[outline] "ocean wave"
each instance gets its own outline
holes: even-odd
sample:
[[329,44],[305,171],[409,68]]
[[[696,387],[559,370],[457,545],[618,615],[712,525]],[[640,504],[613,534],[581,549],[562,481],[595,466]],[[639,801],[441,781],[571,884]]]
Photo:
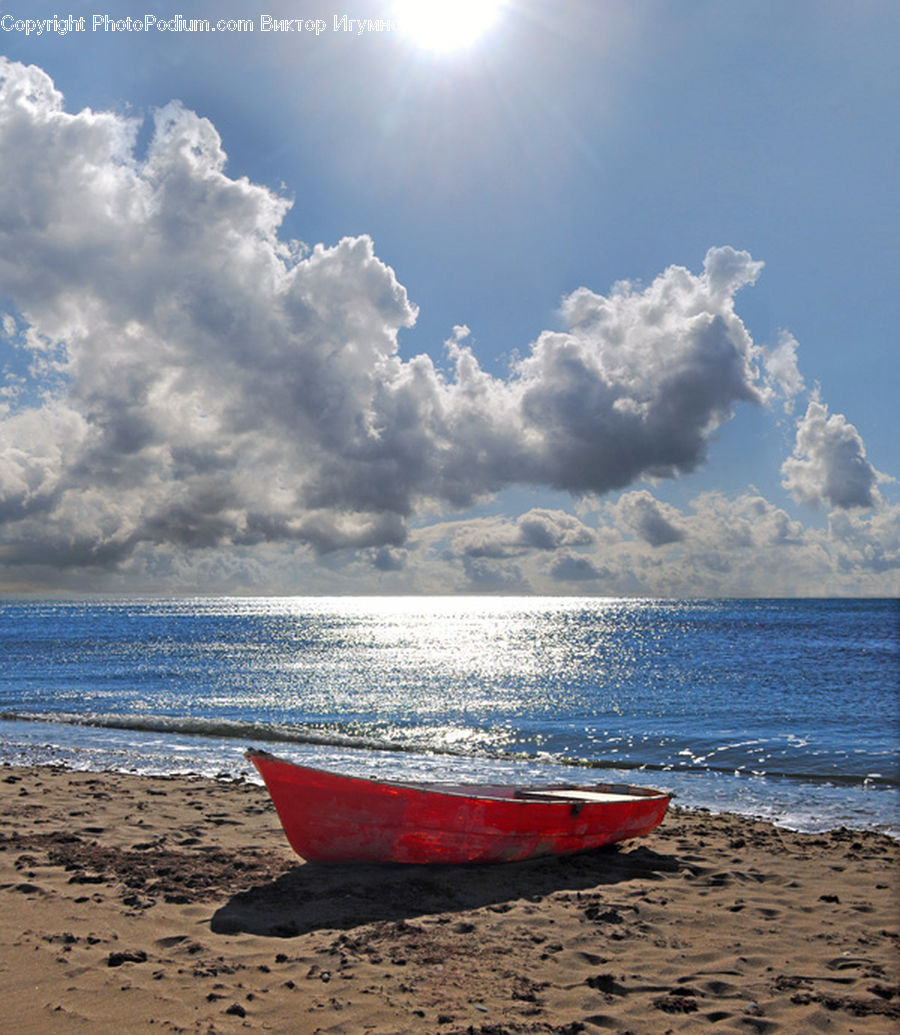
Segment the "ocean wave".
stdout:
[[300,724],[274,723],[222,718],[125,713],[24,712],[2,711],[0,721],[38,723],[120,730],[176,736],[242,740],[249,744],[260,743],[331,747],[354,750],[480,758],[502,761],[540,762],[548,765],[587,770],[614,770],[636,772],[685,774],[696,773],[719,774],[740,778],[760,778],[839,786],[900,787],[900,779],[877,772],[865,775],[780,768],[761,769],[711,764],[701,757],[654,761],[622,758],[587,758],[547,752],[507,751],[482,746],[467,747],[437,743],[427,736],[409,738],[401,741],[377,734]]
[[[1,721],[43,722],[47,723],[176,735],[250,740],[278,743],[310,744],[384,751],[421,750],[421,746],[413,748],[409,745],[380,738],[303,725],[294,725],[214,718],[118,713],[73,713],[1,712]],[[448,754],[465,753],[451,748],[433,748],[435,752]]]

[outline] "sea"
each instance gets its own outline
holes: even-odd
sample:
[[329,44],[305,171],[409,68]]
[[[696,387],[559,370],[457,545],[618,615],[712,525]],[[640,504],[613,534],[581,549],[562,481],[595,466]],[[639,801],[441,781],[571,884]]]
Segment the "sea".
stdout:
[[452,596],[443,597],[228,598],[0,601],[0,764],[61,765],[80,770],[257,778],[243,755],[248,746],[335,771],[393,779],[539,783],[623,782],[666,789],[685,807],[762,818],[799,831],[878,830],[900,836],[900,601],[887,599],[674,600]]

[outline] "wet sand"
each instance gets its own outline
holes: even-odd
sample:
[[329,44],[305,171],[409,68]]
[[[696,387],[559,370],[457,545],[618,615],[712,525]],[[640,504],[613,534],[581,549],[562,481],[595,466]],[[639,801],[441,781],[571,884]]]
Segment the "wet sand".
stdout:
[[158,778],[0,767],[0,1033],[247,1032],[425,1033],[491,1035],[507,1033],[824,1032],[884,1033],[900,1030],[900,843],[880,835],[847,831],[805,836],[740,818],[672,809],[654,835],[609,850],[563,859],[484,867],[319,867],[303,864],[288,848],[266,792],[257,785],[186,778]]

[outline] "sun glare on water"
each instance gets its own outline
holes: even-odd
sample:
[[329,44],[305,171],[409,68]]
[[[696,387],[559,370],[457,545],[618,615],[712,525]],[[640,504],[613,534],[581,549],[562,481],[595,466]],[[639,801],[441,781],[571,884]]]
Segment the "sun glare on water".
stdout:
[[480,38],[496,20],[505,0],[396,0],[393,6],[393,17],[400,31],[414,42],[420,49],[441,53],[447,53],[467,47]]

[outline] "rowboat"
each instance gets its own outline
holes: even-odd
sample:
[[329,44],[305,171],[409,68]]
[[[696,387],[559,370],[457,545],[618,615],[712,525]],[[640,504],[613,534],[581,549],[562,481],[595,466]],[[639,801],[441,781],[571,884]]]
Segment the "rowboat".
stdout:
[[671,795],[651,789],[609,784],[524,787],[505,785],[391,782],[349,776],[293,763],[256,749],[245,754],[262,776],[292,849],[307,861],[330,863],[366,862],[377,863],[447,864],[508,862],[540,856],[578,853],[649,833],[663,820]]

